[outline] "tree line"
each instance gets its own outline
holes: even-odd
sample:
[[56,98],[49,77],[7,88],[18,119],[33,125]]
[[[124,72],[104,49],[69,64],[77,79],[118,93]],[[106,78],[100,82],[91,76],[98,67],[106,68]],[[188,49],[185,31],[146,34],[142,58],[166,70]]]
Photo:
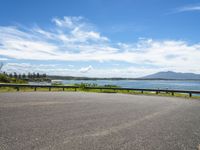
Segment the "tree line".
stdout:
[[37,82],[50,81],[50,79],[48,78],[46,73],[41,74],[39,73],[30,73],[30,72],[26,74],[24,73],[20,74],[22,73],[15,73],[17,72],[9,73],[4,72],[0,73],[0,81],[3,82],[18,82],[18,81],[22,82],[26,82],[30,81],[33,82]]
[[11,78],[24,79],[28,79],[43,78],[47,78],[47,74],[45,73],[42,74],[33,72],[34,73],[30,73],[30,71],[28,74],[22,73],[24,74],[13,72],[14,73],[9,73],[3,72],[3,74]]
[[47,77],[46,73],[41,74],[39,73],[34,73],[36,72],[31,73],[29,72],[28,74],[22,73],[24,74],[13,72],[15,73],[9,73],[3,72],[3,74],[11,78],[24,79],[29,79],[42,78],[46,78]]

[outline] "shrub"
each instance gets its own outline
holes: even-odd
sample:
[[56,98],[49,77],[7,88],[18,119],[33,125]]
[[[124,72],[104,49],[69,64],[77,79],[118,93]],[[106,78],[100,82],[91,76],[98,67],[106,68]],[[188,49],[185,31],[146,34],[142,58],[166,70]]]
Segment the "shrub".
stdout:
[[10,83],[10,78],[6,75],[4,74],[0,74],[0,82],[6,83]]

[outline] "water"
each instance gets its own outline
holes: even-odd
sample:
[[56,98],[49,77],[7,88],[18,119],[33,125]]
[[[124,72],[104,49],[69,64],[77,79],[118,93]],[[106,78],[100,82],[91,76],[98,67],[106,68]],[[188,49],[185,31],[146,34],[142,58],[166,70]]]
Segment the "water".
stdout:
[[174,89],[183,90],[200,90],[200,81],[196,81],[180,80],[62,80],[62,83],[65,84],[85,83],[94,83],[100,85],[116,85],[125,88],[138,88],[155,89],[171,89],[176,90]]
[[32,85],[51,85],[51,82],[30,82],[27,84]]

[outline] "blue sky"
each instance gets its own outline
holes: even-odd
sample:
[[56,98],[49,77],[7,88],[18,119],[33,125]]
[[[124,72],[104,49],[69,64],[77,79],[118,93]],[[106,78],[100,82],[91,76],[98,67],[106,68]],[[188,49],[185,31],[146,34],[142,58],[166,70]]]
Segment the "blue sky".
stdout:
[[107,0],[41,0],[34,0],[30,1],[24,0],[0,0],[0,61],[4,63],[3,70],[9,72],[18,72],[22,73],[33,72],[45,72],[49,74],[54,74],[80,76],[119,77],[137,77],[156,72],[171,70],[171,71],[200,73],[200,40],[200,32],[199,28],[200,24],[200,0],[194,0],[125,0],[121,1]]

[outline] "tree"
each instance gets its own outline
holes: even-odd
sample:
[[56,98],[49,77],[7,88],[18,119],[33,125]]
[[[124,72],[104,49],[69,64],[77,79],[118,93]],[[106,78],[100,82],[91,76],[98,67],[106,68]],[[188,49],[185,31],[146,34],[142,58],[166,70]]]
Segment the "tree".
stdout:
[[29,80],[31,77],[31,73],[29,72],[27,77],[28,77]]
[[17,78],[17,74],[18,73],[14,72],[14,78]]
[[11,72],[9,75],[10,78],[13,78],[13,74]]
[[40,74],[38,72],[36,75],[37,78],[40,78]]
[[43,75],[42,73],[42,77],[45,78],[48,76],[44,73]]
[[7,74],[4,70],[3,74],[7,76]]
[[26,74],[24,72],[22,75],[23,80],[24,79],[26,78]]
[[9,83],[10,82],[9,77],[5,76],[7,75],[1,74],[0,75],[0,82],[7,83]]
[[0,65],[0,73],[1,71],[3,66],[3,62],[1,62]]
[[21,79],[22,77],[22,75],[20,74],[18,74],[18,78]]
[[35,78],[36,76],[35,71],[32,75],[32,78]]

